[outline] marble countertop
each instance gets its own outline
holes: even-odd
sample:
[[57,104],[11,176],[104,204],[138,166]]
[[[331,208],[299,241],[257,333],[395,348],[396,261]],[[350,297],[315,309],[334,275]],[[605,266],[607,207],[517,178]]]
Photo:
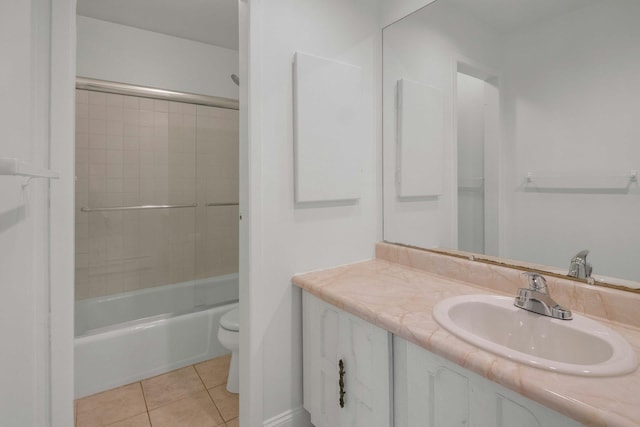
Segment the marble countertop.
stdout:
[[[437,354],[537,402],[570,417],[587,426],[627,427],[640,426],[640,369],[631,374],[615,377],[584,377],[560,374],[542,370],[516,363],[478,348],[461,340],[440,327],[432,317],[433,306],[447,297],[468,294],[508,294],[502,290],[491,289],[383,259],[376,259],[355,264],[299,275],[293,278],[294,284],[325,301]],[[596,318],[626,338],[636,352],[640,355],[640,329],[633,326]]]

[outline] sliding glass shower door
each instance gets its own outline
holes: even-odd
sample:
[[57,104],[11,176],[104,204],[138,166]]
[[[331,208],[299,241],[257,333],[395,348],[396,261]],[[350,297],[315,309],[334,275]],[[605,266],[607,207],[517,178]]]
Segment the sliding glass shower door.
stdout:
[[[76,191],[76,336],[112,324],[182,309],[171,304],[183,298],[185,307],[199,304],[193,283],[238,272],[238,110],[88,90],[77,90],[76,171],[77,176]],[[95,302],[132,296],[136,297],[114,309],[100,310]],[[154,291],[172,285],[170,303],[155,295]],[[190,295],[176,290],[191,286]]]

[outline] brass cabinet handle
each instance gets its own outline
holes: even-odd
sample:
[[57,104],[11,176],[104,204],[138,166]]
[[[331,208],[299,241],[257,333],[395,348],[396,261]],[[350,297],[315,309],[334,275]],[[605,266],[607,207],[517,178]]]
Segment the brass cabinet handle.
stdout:
[[339,404],[341,408],[344,408],[344,397],[346,393],[344,387],[344,378],[345,372],[344,367],[344,363],[342,359],[340,359],[338,364],[339,370],[339,381],[338,383],[340,388],[339,395]]

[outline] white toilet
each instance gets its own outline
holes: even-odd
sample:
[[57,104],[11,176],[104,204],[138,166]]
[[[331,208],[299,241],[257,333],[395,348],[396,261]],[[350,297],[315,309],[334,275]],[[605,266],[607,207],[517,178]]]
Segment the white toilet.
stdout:
[[239,340],[239,309],[236,307],[222,316],[219,323],[218,335],[218,339],[222,346],[231,351],[232,353],[229,369],[226,389],[232,393],[239,393],[239,377],[238,362]]

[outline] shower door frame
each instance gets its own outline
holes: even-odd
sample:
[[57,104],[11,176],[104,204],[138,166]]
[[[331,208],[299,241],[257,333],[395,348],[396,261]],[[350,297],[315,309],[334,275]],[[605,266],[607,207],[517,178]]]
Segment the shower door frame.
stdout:
[[123,95],[128,95],[154,99],[208,106],[235,110],[239,110],[239,101],[228,98],[174,91],[142,86],[76,76],[76,89],[81,89]]
[[[174,102],[239,111],[239,101],[235,99],[170,90],[160,89],[151,87],[84,77],[76,76],[75,89],[96,92]],[[80,212],[145,210],[152,209],[187,208],[198,208],[197,202],[192,204],[182,204],[138,205],[94,208],[87,205],[80,208]],[[229,206],[239,206],[239,202],[216,202],[204,204],[208,207]]]

